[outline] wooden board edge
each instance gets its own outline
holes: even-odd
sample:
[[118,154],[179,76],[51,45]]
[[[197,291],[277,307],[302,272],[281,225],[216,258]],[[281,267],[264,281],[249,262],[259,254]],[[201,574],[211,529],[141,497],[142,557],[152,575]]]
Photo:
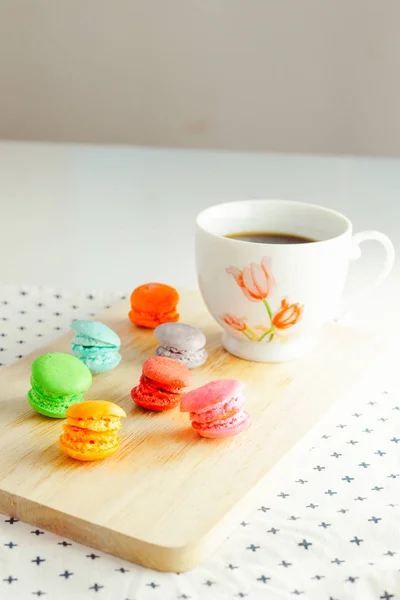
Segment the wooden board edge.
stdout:
[[0,490],[0,512],[10,517],[14,517],[30,525],[50,531],[59,536],[145,567],[164,572],[185,572],[193,569],[206,559],[209,551],[213,551],[221,541],[219,536],[212,548],[201,542],[189,543],[181,547],[165,547],[154,545],[100,525],[95,525],[89,522],[16,495],[4,490]]

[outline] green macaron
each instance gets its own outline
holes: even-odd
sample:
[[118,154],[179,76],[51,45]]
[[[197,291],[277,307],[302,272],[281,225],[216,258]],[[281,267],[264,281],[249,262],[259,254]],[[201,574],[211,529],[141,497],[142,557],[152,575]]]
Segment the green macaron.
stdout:
[[46,416],[56,418],[65,418],[67,409],[72,405],[83,400],[83,393],[91,386],[92,376],[90,371],[83,362],[70,354],[54,352],[42,355],[33,361],[31,375],[31,388],[28,394],[28,399],[31,406],[39,413]]

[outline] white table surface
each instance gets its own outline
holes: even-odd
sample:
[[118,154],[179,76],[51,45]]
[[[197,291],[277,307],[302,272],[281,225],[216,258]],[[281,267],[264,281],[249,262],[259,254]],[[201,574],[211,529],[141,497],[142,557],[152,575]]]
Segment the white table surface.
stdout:
[[[79,310],[83,317],[114,299],[112,295],[95,294],[96,302],[87,296],[89,291],[128,292],[144,281],[159,280],[179,286],[194,287],[196,283],[193,255],[194,218],[201,209],[218,202],[251,198],[284,198],[317,203],[340,210],[353,221],[355,231],[372,228],[386,232],[400,248],[400,160],[203,152],[121,147],[101,147],[2,142],[0,146],[0,284],[13,283],[17,286],[1,287],[2,359],[6,364],[65,329]],[[264,500],[206,564],[183,576],[157,574],[103,555],[92,561],[89,550],[76,544],[64,547],[61,540],[50,534],[35,534],[28,525],[7,522],[0,514],[0,598],[26,600],[42,590],[45,598],[127,600],[188,598],[213,600],[244,597],[249,600],[289,600],[298,594],[309,600],[367,600],[400,598],[398,513],[400,388],[394,366],[343,400],[342,406],[310,434],[312,451],[288,459],[289,469],[278,465]],[[349,318],[389,336],[399,326],[400,274],[398,263],[391,276],[378,291],[353,305]],[[352,266],[349,286],[353,288],[372,277],[384,254],[371,243],[360,263]],[[39,290],[32,284],[56,288]],[[45,309],[45,319],[38,318]]]
[[[200,210],[215,203],[250,198],[282,198],[321,204],[342,211],[353,221],[354,230],[375,229],[383,231],[400,247],[400,160],[367,158],[262,154],[63,144],[0,142],[0,249],[2,258],[0,280],[8,282],[62,286],[74,289],[129,290],[144,281],[159,280],[180,286],[194,287],[196,283],[193,243],[195,217]],[[369,243],[362,265],[352,269],[352,277],[362,277],[367,267],[375,268],[381,258],[380,249]],[[396,276],[399,281],[400,268],[397,264]],[[396,278],[387,283],[391,287]]]

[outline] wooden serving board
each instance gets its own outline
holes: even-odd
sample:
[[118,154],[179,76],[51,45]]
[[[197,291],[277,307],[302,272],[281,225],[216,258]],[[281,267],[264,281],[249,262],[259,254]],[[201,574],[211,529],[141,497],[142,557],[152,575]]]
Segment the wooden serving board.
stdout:
[[326,326],[318,351],[313,356],[291,363],[269,365],[244,361],[227,354],[220,345],[220,330],[208,314],[197,292],[182,293],[180,307],[181,321],[199,327],[206,333],[209,358],[205,366],[193,371],[195,387],[216,378],[240,378],[246,383],[247,409],[252,417],[252,424],[245,433],[227,440],[208,440],[200,438],[189,426],[188,415],[175,410],[163,413],[142,412],[131,400],[130,391],[140,376],[142,362],[153,353],[157,343],[152,331],[136,328],[127,319],[128,301],[120,302],[97,318],[118,332],[122,342],[122,362],[113,372],[97,376],[85,399],[106,399],[120,404],[129,416],[123,420],[120,450],[115,456],[97,463],[79,463],[63,455],[56,444],[64,421],[45,418],[35,413],[27,403],[31,362],[37,355],[51,351],[69,351],[72,333],[0,371],[0,511],[95,548],[152,568],[164,571],[186,571],[203,561],[232,530],[256,491],[265,484],[269,470],[327,411],[334,402],[370,366],[379,345],[372,336],[336,325]]

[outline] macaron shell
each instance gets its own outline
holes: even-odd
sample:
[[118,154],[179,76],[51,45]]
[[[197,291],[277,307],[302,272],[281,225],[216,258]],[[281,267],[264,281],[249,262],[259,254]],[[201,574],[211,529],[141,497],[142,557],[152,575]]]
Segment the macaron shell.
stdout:
[[143,408],[154,411],[163,411],[172,409],[179,405],[182,395],[159,390],[145,388],[140,384],[131,390],[131,397],[136,404]]
[[203,437],[215,439],[221,438],[232,437],[246,430],[250,424],[250,417],[248,413],[244,411],[241,411],[226,419],[207,424],[195,422],[192,422],[192,427],[197,433]]
[[204,333],[200,330],[187,324],[179,323],[165,323],[157,327],[154,333],[155,337],[159,340],[162,346],[167,347],[171,347],[177,350],[182,350],[189,353],[198,351],[204,348],[206,341]]
[[132,308],[143,311],[150,311],[156,313],[166,313],[175,308],[179,301],[179,295],[176,289],[165,284],[159,283],[147,283],[136,288],[131,295],[130,300]]
[[38,388],[43,388],[47,394],[64,395],[81,394],[89,388],[92,383],[92,376],[88,368],[76,357],[69,354],[56,352],[42,355],[33,361],[32,366],[32,378],[35,382]]
[[122,418],[126,417],[125,411],[118,405],[112,402],[104,400],[89,400],[82,402],[78,405],[71,406],[67,411],[67,416],[76,419],[82,418],[83,419],[93,419],[97,418],[100,419],[106,417],[115,417]]
[[219,419],[223,419],[240,411],[245,404],[245,397],[242,395],[216,405],[209,409],[204,409],[203,411],[195,413],[194,412],[190,413],[190,420],[200,423],[208,423]]
[[154,382],[164,390],[172,392],[178,392],[182,391],[190,385],[192,381],[192,377],[188,368],[180,362],[169,358],[157,356],[153,356],[144,362],[142,368],[143,375]]
[[211,382],[193,390],[186,394],[182,401],[180,410],[183,412],[201,412],[202,410],[210,408],[220,403],[242,395],[244,385],[241,381],[233,379],[219,379]]
[[105,344],[119,348],[121,343],[119,337],[112,329],[100,322],[88,320],[72,320],[71,327],[76,333],[78,338],[82,340],[86,340],[88,345],[96,344],[100,343]]

